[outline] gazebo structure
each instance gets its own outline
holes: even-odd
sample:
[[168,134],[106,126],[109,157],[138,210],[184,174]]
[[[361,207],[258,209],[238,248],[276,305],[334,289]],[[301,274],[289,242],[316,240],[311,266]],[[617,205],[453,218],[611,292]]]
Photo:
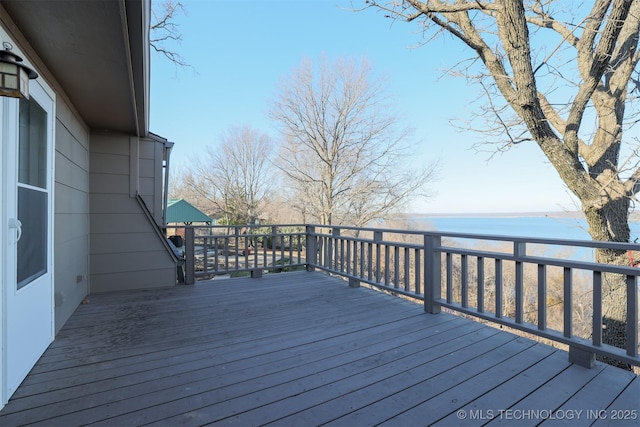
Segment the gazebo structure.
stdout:
[[167,202],[166,221],[167,225],[172,224],[178,224],[189,225],[198,224],[211,225],[215,223],[215,220],[211,218],[207,215],[183,199],[174,199]]
[[214,225],[216,221],[183,199],[172,199],[167,202],[166,216],[167,236],[176,235],[182,235],[184,233],[184,229],[171,227],[173,225],[192,225],[196,224],[203,225]]

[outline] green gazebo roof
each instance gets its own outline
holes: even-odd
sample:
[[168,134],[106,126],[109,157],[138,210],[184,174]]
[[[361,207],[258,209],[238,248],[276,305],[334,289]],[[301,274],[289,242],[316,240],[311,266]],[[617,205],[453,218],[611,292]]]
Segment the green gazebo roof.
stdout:
[[167,206],[166,219],[167,224],[174,223],[184,223],[188,224],[195,223],[205,223],[210,224],[214,222],[214,220],[183,199],[172,200],[168,200]]

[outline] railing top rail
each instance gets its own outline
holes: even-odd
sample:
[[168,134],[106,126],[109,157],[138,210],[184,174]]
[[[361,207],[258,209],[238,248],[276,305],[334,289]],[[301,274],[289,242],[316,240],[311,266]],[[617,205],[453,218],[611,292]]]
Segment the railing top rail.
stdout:
[[[573,239],[567,239],[545,238],[521,236],[463,233],[429,230],[408,230],[388,228],[382,228],[364,227],[309,224],[311,226],[319,228],[351,230],[389,233],[396,234],[437,236],[461,239],[504,241],[518,243],[526,243],[565,246],[614,249],[623,251],[630,250],[640,250],[640,243],[616,242]],[[314,234],[323,234],[317,232]]]
[[[363,227],[339,225],[301,224],[249,224],[245,225],[175,225],[171,228],[181,228],[192,227],[196,229],[256,229],[273,227],[282,228],[301,228],[312,227],[316,228],[315,235],[324,235],[316,229],[335,230],[333,229],[372,232],[409,235],[443,237],[457,239],[465,239],[489,241],[538,244],[545,245],[579,247],[595,249],[599,248],[626,251],[640,250],[640,243],[616,242],[573,239],[542,238],[536,237],[501,235],[468,233],[428,230],[413,230],[373,227]],[[363,236],[357,239],[367,240]],[[384,239],[390,242],[393,239]]]
[[241,224],[228,225],[216,224],[204,225],[200,224],[196,225],[174,224],[170,224],[166,227],[171,228],[185,228],[189,227],[196,228],[267,228],[276,227],[280,228],[289,227],[298,227],[303,228],[307,226],[306,224],[247,224],[239,225]]

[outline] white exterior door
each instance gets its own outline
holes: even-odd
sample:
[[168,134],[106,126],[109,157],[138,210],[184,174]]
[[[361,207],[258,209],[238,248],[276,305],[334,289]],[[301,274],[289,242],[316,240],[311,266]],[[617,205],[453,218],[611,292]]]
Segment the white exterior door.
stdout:
[[3,294],[3,332],[2,375],[3,382],[2,404],[8,400],[54,338],[53,265],[53,139],[55,111],[53,94],[37,81],[30,81],[30,100],[6,98],[0,98],[2,122],[2,153],[0,157],[2,174],[2,219],[5,227],[2,232],[3,258],[2,272]]

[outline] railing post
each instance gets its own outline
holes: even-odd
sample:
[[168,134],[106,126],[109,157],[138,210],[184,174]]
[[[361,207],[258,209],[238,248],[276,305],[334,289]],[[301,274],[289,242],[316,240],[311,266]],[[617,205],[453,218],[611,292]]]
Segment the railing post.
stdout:
[[[261,278],[263,274],[263,268],[260,268],[258,264],[257,251],[257,243],[254,252],[254,264],[250,270],[250,278]],[[250,253],[250,246],[249,242],[245,236],[245,241],[243,255],[244,253],[247,266],[245,267],[249,267],[250,261],[249,263]],[[246,229],[247,230],[244,234],[252,232],[251,226]],[[236,236],[238,233],[238,228],[236,228]],[[236,263],[236,269],[238,266]]]
[[328,251],[329,259],[329,268],[337,271],[341,269],[338,266],[339,259],[338,258],[338,247],[337,243],[341,234],[341,229],[336,227],[332,228],[332,237],[329,241],[328,245],[329,247]]
[[194,228],[192,227],[185,227],[185,284],[191,285],[195,283],[195,265],[194,246],[195,248]]
[[305,229],[306,270],[309,272],[315,271],[315,266],[317,263],[317,245],[315,233],[315,227],[307,225]]
[[383,240],[383,232],[379,230],[374,231],[373,239],[375,243],[376,247],[375,264],[375,279],[378,284],[381,280],[380,268],[381,260],[381,243]]
[[441,310],[441,306],[435,302],[441,299],[441,257],[440,252],[436,251],[435,248],[441,246],[441,236],[424,234],[424,277],[423,281],[424,291],[424,309],[427,313],[438,314]]

